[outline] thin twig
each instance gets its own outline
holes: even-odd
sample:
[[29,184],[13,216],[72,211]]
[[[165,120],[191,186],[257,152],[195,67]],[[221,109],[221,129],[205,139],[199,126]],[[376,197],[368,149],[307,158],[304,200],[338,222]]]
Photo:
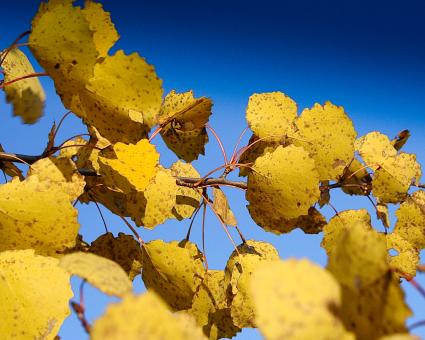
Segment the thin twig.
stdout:
[[206,124],[205,127],[211,131],[211,132],[214,136],[218,143],[222,153],[224,160],[225,165],[229,164],[228,163],[227,155],[221,140],[218,135],[212,127],[208,124]]
[[245,190],[247,189],[247,183],[245,182],[241,182],[233,181],[222,178],[208,178],[199,183],[199,178],[180,177],[176,177],[176,184],[180,186],[183,186],[192,188],[208,186],[218,186],[223,185],[235,187]]
[[11,80],[7,82],[2,82],[4,83],[0,84],[0,89],[1,89],[18,81],[30,78],[38,77],[43,76],[48,76],[48,74],[44,72],[38,72],[34,73],[16,78],[16,79]]

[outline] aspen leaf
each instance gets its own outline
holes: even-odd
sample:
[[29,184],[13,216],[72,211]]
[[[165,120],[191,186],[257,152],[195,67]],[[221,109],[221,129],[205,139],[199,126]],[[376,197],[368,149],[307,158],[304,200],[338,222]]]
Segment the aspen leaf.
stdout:
[[278,141],[287,134],[293,121],[297,116],[297,105],[294,100],[293,100],[282,92],[272,92],[268,93],[254,94],[250,96],[246,112],[246,116],[249,126],[256,136],[260,138],[270,138],[270,140]]
[[41,181],[34,175],[21,182],[17,179],[0,186],[0,240],[0,250],[35,248],[36,254],[56,256],[62,251],[74,246],[79,227],[77,220],[77,211],[70,203],[69,194],[63,192],[61,187],[50,181]]
[[[25,124],[34,124],[43,114],[45,99],[45,94],[38,78],[34,77],[20,80],[4,87],[7,102],[13,103],[13,111],[15,116],[20,116]],[[25,54],[17,48],[12,48],[8,53],[2,64],[2,67],[5,73],[4,78],[4,82],[8,82],[12,80],[17,79],[23,76],[29,75],[35,72],[33,68]]]
[[6,251],[0,253],[0,298],[2,302],[0,309],[0,333],[8,339],[49,339],[53,340],[59,331],[62,323],[70,313],[69,300],[73,295],[69,281],[69,275],[58,266],[58,260],[54,258],[34,255],[34,249]]
[[391,146],[392,144],[397,151],[398,151],[402,148],[409,138],[410,137],[410,133],[409,130],[403,130],[399,133],[398,133],[396,137],[391,140]]
[[259,264],[264,261],[269,261],[279,259],[278,251],[270,243],[249,240],[245,243],[238,246],[239,254],[234,251],[229,258],[225,270],[225,286],[228,286],[228,301],[231,307],[231,316],[235,325],[240,328],[247,327],[255,327],[255,322],[254,309],[250,284],[252,273]]
[[89,24],[89,28],[93,31],[93,40],[100,57],[105,57],[110,49],[115,43],[119,38],[119,36],[115,28],[113,23],[111,22],[110,13],[104,11],[102,5],[93,1],[89,0],[85,2],[85,6],[82,11],[85,17]]
[[386,273],[389,268],[387,261],[387,245],[385,241],[374,229],[366,227],[361,223],[351,223],[347,229],[340,232],[333,251],[329,254],[328,269],[341,284],[351,288],[353,290],[357,290],[372,284]]
[[204,333],[210,339],[231,338],[239,332],[240,328],[236,327],[233,323],[230,313],[230,309],[226,300],[226,288],[224,284],[224,271],[214,270],[209,270],[206,275],[199,288],[195,294],[193,299],[192,306],[187,312],[195,317],[195,319],[198,325],[203,328]]
[[310,155],[314,159],[320,180],[336,180],[343,172],[344,168],[348,165],[354,154],[354,144],[357,134],[350,119],[345,112],[343,108],[335,105],[330,102],[326,102],[323,106],[317,103],[310,109],[304,109],[300,116],[295,122],[298,130],[296,135],[301,139],[294,139],[294,144],[303,147]]
[[375,339],[388,334],[403,333],[407,332],[405,325],[406,319],[412,314],[405,302],[403,291],[400,286],[399,281],[391,272],[388,272],[373,284],[357,291],[354,291],[346,286],[342,286],[342,304],[340,314],[346,328],[354,333],[357,339]]
[[86,84],[85,89],[80,95],[81,109],[75,108],[74,113],[83,118],[86,123],[95,127],[102,136],[113,142],[135,143],[146,136],[151,127],[156,124],[158,114],[160,109],[162,93],[162,82],[157,76],[152,66],[136,53],[126,56],[121,49],[112,56],[107,56],[100,62],[96,63],[93,75]]
[[395,272],[400,274],[406,277],[407,276],[414,277],[416,274],[416,270],[419,260],[419,250],[412,245],[409,241],[405,239],[397,233],[392,233],[386,235],[387,245],[388,250],[394,250],[398,253],[395,255],[388,254],[388,259],[390,267],[395,270]]
[[142,225],[146,228],[152,229],[158,225],[164,223],[166,220],[174,217],[173,210],[176,203],[177,187],[175,179],[171,174],[171,170],[160,168],[151,180],[145,191],[140,193],[138,192],[133,194],[130,201],[127,202],[127,211],[137,225]]
[[340,239],[342,233],[349,229],[354,224],[361,224],[364,229],[371,229],[371,221],[369,213],[364,208],[359,210],[348,210],[340,212],[330,220],[328,224],[323,228],[324,236],[321,245],[326,251],[329,257],[334,256],[334,252],[337,246]]
[[310,206],[314,204],[320,198],[319,183],[319,177],[315,167],[314,162],[303,148],[290,145],[284,148],[280,146],[274,151],[257,158],[253,167],[254,171],[248,175],[248,188],[246,194],[246,198],[249,202],[248,209],[251,216],[257,224],[266,229],[274,229],[269,224],[268,220],[271,218],[275,220],[296,218],[302,215],[306,215]]
[[396,233],[402,237],[410,242],[415,248],[420,249],[425,248],[425,210],[419,205],[415,199],[418,197],[425,197],[425,191],[421,190],[413,194],[411,198],[401,204],[399,208],[396,212],[397,220],[393,233]]
[[397,220],[396,224],[392,233],[387,236],[387,241],[388,249],[394,249],[399,253],[389,257],[391,267],[403,276],[407,275],[413,277],[416,275],[416,267],[419,261],[419,251],[425,247],[425,210],[420,203],[420,198],[425,196],[425,192],[422,190],[416,192],[404,202],[400,206],[396,212]]
[[378,198],[381,202],[390,203],[396,203],[405,199],[407,195],[408,190],[413,183],[418,183],[421,176],[421,169],[416,160],[416,156],[412,154],[401,153],[394,157],[389,157],[382,163],[382,167],[376,170],[374,176],[372,184],[374,196]]
[[220,217],[224,224],[232,226],[236,226],[237,225],[237,221],[233,213],[230,208],[227,198],[224,193],[220,188],[217,188],[213,187],[213,197],[214,199],[212,207]]
[[[31,33],[29,37],[29,46],[31,50],[40,64],[55,82],[56,88],[60,83],[62,88],[58,90],[62,98],[64,89],[72,97],[93,74],[93,69],[99,55],[94,40],[94,32],[91,30],[90,25],[82,9],[72,5],[73,1],[50,1],[47,3],[42,3],[37,14],[33,20]],[[62,29],[52,29],[52,27],[59,27]],[[61,54],[56,52],[61,50]]]
[[149,291],[146,293],[138,296],[128,295],[119,304],[111,304],[107,309],[104,315],[95,321],[91,333],[91,339],[95,340],[114,339],[139,340],[140,339],[149,340],[166,339],[185,340],[189,339],[198,340],[205,340],[207,339],[196,325],[194,320],[188,315],[177,314],[173,315],[169,310],[164,302],[154,293]]
[[210,98],[203,97],[195,99],[192,91],[177,94],[173,89],[165,98],[159,116],[159,124],[163,127],[170,124],[173,129],[185,132],[203,128],[208,121],[211,114],[212,102]]
[[[263,155],[266,153],[271,152],[277,148],[281,143],[277,141],[264,140],[258,141],[259,139],[254,133],[249,140],[248,145],[253,144],[247,150],[242,153],[239,159],[239,163],[248,165],[253,164],[258,157]],[[239,176],[247,176],[250,171],[249,167],[239,167]]]
[[147,288],[153,290],[158,294],[175,310],[181,310],[190,308],[192,304],[192,300],[195,293],[202,280],[205,271],[202,262],[202,256],[195,244],[188,242],[183,242],[179,243],[175,241],[167,243],[161,240],[154,240],[143,245],[143,263],[142,278]]
[[32,164],[28,172],[28,176],[37,176],[39,180],[47,183],[49,182],[63,192],[69,194],[69,200],[72,201],[78,198],[83,193],[85,185],[84,177],[80,174],[79,174],[74,162],[67,158],[61,158],[50,157],[46,158],[43,158]]
[[127,274],[132,282],[137,275],[141,274],[142,264],[142,253],[138,242],[130,235],[126,235],[120,232],[117,237],[114,237],[112,233],[107,233],[102,235],[92,242],[89,251],[99,256],[101,256],[118,263]]
[[123,297],[132,291],[132,284],[124,270],[115,262],[104,257],[98,256],[94,254],[83,252],[77,252],[63,256],[60,261],[60,266],[71,274],[76,275],[86,280],[91,284],[106,294],[121,297]]
[[391,143],[388,137],[380,132],[375,131],[367,134],[368,135],[363,136],[355,141],[355,150],[358,151],[364,161],[369,168],[375,169],[379,166],[385,163],[386,160],[390,157],[394,157],[397,155],[397,151]]
[[198,159],[199,155],[205,155],[205,145],[209,141],[207,132],[205,128],[201,128],[188,131],[182,131],[175,129],[170,126],[165,126],[161,131],[161,135],[168,148],[174,152],[176,156],[183,160],[187,162],[191,162]]
[[[173,209],[173,213],[176,218],[180,220],[191,217],[197,207],[199,206],[201,198],[201,194],[195,189],[180,186],[177,187],[175,207],[174,205]],[[185,163],[178,161],[172,164],[170,169],[173,176],[200,178],[200,175],[196,169],[190,164]]]
[[135,144],[131,144],[127,145],[123,143],[117,143],[113,146],[112,150],[108,149],[103,151],[99,158],[100,168],[100,172],[104,177],[107,185],[120,189],[124,192],[129,192],[133,190],[144,191],[147,187],[150,181],[155,175],[159,161],[159,155],[154,146],[148,142],[148,140],[144,139]]
[[350,339],[354,340],[354,336],[346,331],[336,312],[341,304],[341,295],[338,283],[329,272],[306,260],[299,260],[291,259],[286,261],[275,261],[262,263],[255,270],[252,276],[251,289],[256,315],[256,323],[266,339],[306,339],[325,339],[346,340]]

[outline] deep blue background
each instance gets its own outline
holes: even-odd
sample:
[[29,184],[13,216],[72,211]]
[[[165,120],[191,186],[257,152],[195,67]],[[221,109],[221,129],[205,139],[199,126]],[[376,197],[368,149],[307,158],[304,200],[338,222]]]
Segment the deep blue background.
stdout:
[[[248,97],[254,92],[283,91],[297,101],[300,109],[329,100],[344,107],[353,120],[359,136],[375,129],[392,136],[407,128],[413,133],[404,151],[416,153],[421,164],[425,164],[425,116],[425,1],[260,1],[173,1],[105,1],[103,6],[112,13],[112,18],[121,36],[114,50],[123,49],[128,53],[137,51],[155,66],[157,73],[164,81],[165,90],[183,91],[193,89],[197,96],[210,96],[214,101],[214,113],[210,123],[218,131],[229,153],[246,123],[244,117]],[[7,151],[25,153],[40,153],[45,145],[47,133],[54,119],[58,120],[65,111],[55,93],[50,80],[43,79],[47,94],[46,114],[36,126],[23,126],[18,118],[12,118],[8,104],[0,104],[0,141]],[[306,257],[322,265],[326,264],[325,252],[320,248],[321,236],[306,235],[297,231],[288,235],[276,236],[263,232],[250,218],[245,208],[243,193],[235,190],[226,190],[245,237],[270,241],[277,247],[282,257]],[[0,49],[6,47],[18,35],[29,28],[31,19],[37,10],[38,1],[2,2]],[[232,247],[214,217],[210,213],[207,217],[207,254],[211,268],[223,268]],[[103,228],[95,206],[80,206],[80,220],[86,241],[91,241],[103,232]],[[142,230],[141,235],[147,240],[158,238],[169,240],[184,238],[188,223],[169,222],[151,232]],[[101,314],[108,302],[114,301],[88,286],[86,296],[89,320],[93,320]],[[219,150],[212,136],[205,152],[207,156],[194,163],[202,174],[222,163]],[[332,193],[332,203],[338,210],[366,207],[373,213],[366,198],[345,197],[337,193]],[[407,300],[415,312],[415,318],[409,320],[408,324],[425,318],[425,300],[406,283]],[[71,315],[65,322],[60,333],[63,339],[78,339],[86,337],[75,317]],[[62,139],[85,131],[77,118],[69,118],[60,134]],[[162,163],[168,165],[176,159],[157,137]],[[126,231],[120,220],[107,214],[109,228],[115,232]],[[239,339],[255,339],[261,337],[256,330],[244,330]],[[135,279],[137,291],[141,291],[143,286],[139,277]],[[194,234],[196,241],[200,239],[199,222]],[[326,208],[322,210],[328,218],[333,215],[331,209]],[[425,338],[425,328],[414,330]],[[382,230],[381,224],[375,221],[375,228]],[[80,279],[74,278],[73,285],[77,287]],[[425,279],[419,276],[418,280],[425,286]]]

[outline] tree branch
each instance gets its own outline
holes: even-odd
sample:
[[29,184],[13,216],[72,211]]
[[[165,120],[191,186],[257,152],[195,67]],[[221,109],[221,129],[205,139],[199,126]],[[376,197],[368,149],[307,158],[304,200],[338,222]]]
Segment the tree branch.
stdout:
[[183,186],[193,188],[209,186],[220,186],[220,185],[236,187],[245,190],[247,189],[247,182],[242,182],[232,181],[222,178],[207,178],[203,180],[200,178],[180,177],[176,177],[176,185]]
[[[247,183],[245,182],[231,181],[224,178],[206,178],[204,179],[200,178],[180,177],[176,177],[176,185],[183,186],[193,188],[200,188],[208,186],[229,186],[239,188],[245,190],[247,189]],[[0,161],[4,161],[18,163],[23,163],[32,164],[46,156],[41,155],[35,156],[29,155],[15,154],[3,152],[0,152]],[[95,171],[91,169],[82,168],[77,171],[84,176],[99,176]]]

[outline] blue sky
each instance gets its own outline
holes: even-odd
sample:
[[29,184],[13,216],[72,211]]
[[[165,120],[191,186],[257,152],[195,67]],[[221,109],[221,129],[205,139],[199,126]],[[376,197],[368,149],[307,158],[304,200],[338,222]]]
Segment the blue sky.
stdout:
[[[197,96],[210,96],[214,102],[213,115],[210,122],[222,139],[227,150],[231,152],[238,135],[246,125],[244,116],[248,98],[253,92],[283,91],[298,103],[300,109],[328,100],[343,106],[352,119],[359,135],[378,129],[392,137],[407,127],[412,135],[404,151],[416,153],[421,164],[425,164],[425,113],[425,4],[423,0],[411,1],[272,1],[161,1],[115,1],[104,1],[104,7],[109,11],[121,37],[114,49],[124,49],[126,53],[137,51],[154,65],[159,76],[163,79],[165,90],[187,91],[192,88]],[[47,133],[53,121],[58,120],[65,111],[54,92],[51,81],[43,79],[47,94],[46,114],[36,126],[23,126],[19,119],[11,117],[11,108],[6,104],[0,104],[0,141],[8,152],[39,154],[45,146]],[[321,235],[305,235],[300,232],[277,236],[265,232],[249,218],[243,193],[235,190],[226,190],[245,237],[273,242],[282,257],[306,257],[322,265],[326,264],[325,252],[320,248]],[[0,48],[6,47],[18,35],[29,28],[31,19],[37,9],[38,1],[23,0],[2,4],[2,30],[0,36]],[[222,269],[233,248],[212,213],[207,215],[207,254],[211,268]],[[91,241],[103,232],[102,223],[94,206],[80,205],[80,221],[86,240]],[[169,240],[184,238],[188,222],[170,222],[151,231],[141,231],[142,237],[148,240],[158,238]],[[203,173],[222,163],[221,154],[212,136],[206,150],[206,155],[193,164]],[[87,286],[86,303],[90,320],[94,320],[111,300],[92,288]],[[354,198],[332,193],[332,203],[339,210],[354,208],[372,208],[366,198]],[[425,300],[405,283],[408,300],[417,316],[408,322],[425,319]],[[85,338],[84,333],[73,314],[65,321],[61,334],[63,339]],[[85,131],[78,119],[69,117],[59,137],[63,139]],[[167,166],[177,159],[157,137],[155,141],[161,153],[161,162]],[[126,231],[119,219],[107,213],[108,226],[115,232]],[[259,332],[248,330],[239,335],[237,339],[259,339]],[[194,231],[195,240],[200,241],[200,223]],[[143,289],[139,276],[136,285],[138,292]],[[415,332],[425,337],[425,327]],[[329,218],[332,211],[326,207],[323,211]],[[425,279],[419,276],[418,280],[425,286]],[[73,278],[73,284],[77,287],[79,280]],[[375,222],[376,229],[381,230],[381,225]]]

